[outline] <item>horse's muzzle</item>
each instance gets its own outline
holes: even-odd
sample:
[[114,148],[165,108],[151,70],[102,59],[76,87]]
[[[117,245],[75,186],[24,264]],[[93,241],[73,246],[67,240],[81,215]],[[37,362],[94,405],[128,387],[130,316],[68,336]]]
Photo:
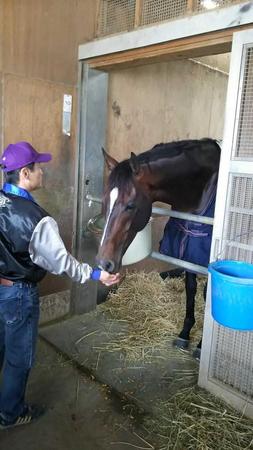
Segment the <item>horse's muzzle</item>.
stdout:
[[99,267],[103,270],[110,273],[114,273],[115,271],[115,263],[111,260],[99,260],[98,263]]

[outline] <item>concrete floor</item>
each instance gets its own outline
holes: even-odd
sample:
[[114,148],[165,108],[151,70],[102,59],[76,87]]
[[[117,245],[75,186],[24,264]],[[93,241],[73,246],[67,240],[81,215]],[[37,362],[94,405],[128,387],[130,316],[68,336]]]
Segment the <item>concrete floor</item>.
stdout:
[[0,431],[0,450],[16,450],[109,450],[107,449],[124,450],[128,448],[140,448],[144,446],[141,436],[145,437],[142,429],[134,422],[131,409],[123,411],[121,401],[109,393],[107,387],[93,380],[82,373],[46,343],[40,340],[38,346],[37,363],[30,376],[27,395],[28,402],[43,404],[47,407],[47,413],[36,423],[9,430]]
[[[40,335],[47,341],[58,349],[88,374],[92,375],[97,380],[110,387],[113,392],[121,398],[126,398],[137,406],[139,410],[152,415],[157,399],[167,400],[176,391],[190,385],[196,384],[198,373],[198,363],[188,354],[182,353],[177,349],[172,348],[172,339],[164,340],[160,348],[151,349],[149,357],[129,361],[126,354],[120,351],[121,340],[128,337],[128,323],[111,319],[110,313],[98,309],[86,314],[75,316],[63,321],[40,328]],[[173,383],[178,374],[187,370],[194,375],[190,377],[182,377],[182,383]],[[112,341],[118,350],[112,350],[109,346]]]

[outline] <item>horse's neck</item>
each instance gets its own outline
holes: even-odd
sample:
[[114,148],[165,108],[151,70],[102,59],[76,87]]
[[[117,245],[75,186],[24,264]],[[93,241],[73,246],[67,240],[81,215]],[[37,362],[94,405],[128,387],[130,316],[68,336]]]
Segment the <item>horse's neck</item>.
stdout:
[[173,172],[172,167],[170,171],[167,167],[166,170],[161,169],[158,167],[149,167],[146,171],[145,176],[143,181],[143,185],[148,193],[148,195],[152,202],[160,201],[168,204],[172,204],[175,199],[171,188],[170,187],[172,183],[175,187],[178,182],[177,182],[175,178],[175,182],[171,181],[176,177],[173,176]]
[[166,204],[173,205],[175,202],[173,196],[171,196],[171,193],[161,188],[162,189],[157,189],[153,190],[151,198],[153,203],[158,201],[159,202],[168,203]]
[[[180,168],[175,166],[171,167],[167,166],[162,168],[153,167],[148,169],[145,178],[145,188],[152,203],[158,201],[169,204],[175,209],[188,211],[201,210],[205,207],[210,197],[216,188],[217,180],[217,172],[203,180],[203,183],[199,184],[198,182],[199,174],[195,174],[195,172],[188,174],[180,173]],[[191,188],[189,190],[189,184]]]

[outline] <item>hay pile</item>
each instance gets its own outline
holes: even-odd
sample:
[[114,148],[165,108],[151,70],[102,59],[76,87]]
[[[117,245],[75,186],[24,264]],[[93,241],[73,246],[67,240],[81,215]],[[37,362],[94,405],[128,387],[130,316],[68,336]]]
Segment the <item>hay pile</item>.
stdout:
[[[123,324],[127,324],[128,332],[121,336],[120,342],[111,341],[111,344],[107,342],[106,349],[114,351],[119,350],[123,351],[128,359],[143,359],[145,352],[148,348],[163,348],[168,345],[168,340],[178,335],[182,328],[185,315],[186,299],[184,280],[183,278],[166,279],[164,282],[157,272],[140,272],[136,273],[127,273],[126,277],[116,292],[110,294],[108,301],[104,304],[99,306],[99,309],[107,313],[113,321],[119,321]],[[204,303],[203,296],[203,290],[206,279],[201,277],[198,282],[198,292],[197,290],[195,313],[196,323],[191,334],[191,338],[196,342],[201,338],[203,322]]]
[[157,450],[248,450],[253,448],[252,421],[246,418],[208,393],[195,386],[181,389],[166,402],[159,402],[156,406],[153,417],[146,419],[145,426],[149,434],[154,434],[159,437],[159,447],[156,447]]

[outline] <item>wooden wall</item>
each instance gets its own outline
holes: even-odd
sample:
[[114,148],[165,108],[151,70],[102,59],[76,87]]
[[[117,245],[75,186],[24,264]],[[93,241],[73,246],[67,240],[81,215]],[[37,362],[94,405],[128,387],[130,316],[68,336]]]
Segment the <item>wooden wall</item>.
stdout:
[[17,73],[21,75],[76,85],[78,45],[94,38],[97,0],[4,0],[4,13],[3,11],[5,40],[4,55],[4,66],[6,72]]
[[[41,204],[58,222],[62,236],[69,250],[71,250],[73,226],[74,177],[76,140],[78,45],[94,38],[97,0],[0,0],[1,11],[0,16],[0,32],[4,40],[3,53],[0,47],[0,75],[2,79],[0,86],[0,112],[3,124],[2,139],[2,150],[8,143],[24,140],[31,142],[38,151],[52,152],[54,160],[45,166],[45,176],[46,188],[36,192],[35,196]],[[64,94],[73,94],[71,137],[62,134],[62,107]],[[48,275],[41,285],[41,295],[48,294],[69,288],[70,283],[67,278]],[[1,96],[1,85],[3,90],[3,96]]]
[[0,72],[2,72],[3,58],[3,4],[4,0],[0,0]]

